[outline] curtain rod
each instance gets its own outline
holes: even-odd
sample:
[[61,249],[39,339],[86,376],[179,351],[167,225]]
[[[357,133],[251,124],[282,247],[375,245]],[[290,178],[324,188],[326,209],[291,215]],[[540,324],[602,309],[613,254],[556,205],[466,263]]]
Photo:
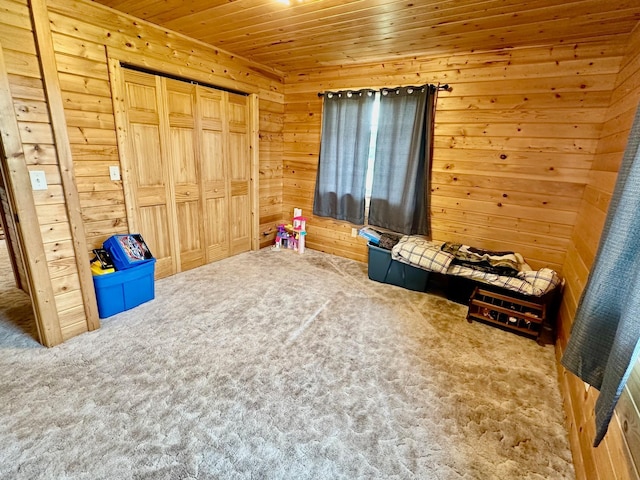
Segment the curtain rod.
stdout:
[[[428,86],[428,87],[432,87],[438,90],[450,91],[450,87],[449,84],[436,85],[430,84],[426,84],[428,85],[414,86],[397,87],[389,88],[385,87],[380,89],[367,89],[367,88],[355,90],[342,90],[344,91],[359,92],[363,91],[374,92],[379,92],[382,90],[394,90],[400,88],[412,88],[416,89]],[[325,92],[319,92],[317,97],[323,97],[325,94]]]

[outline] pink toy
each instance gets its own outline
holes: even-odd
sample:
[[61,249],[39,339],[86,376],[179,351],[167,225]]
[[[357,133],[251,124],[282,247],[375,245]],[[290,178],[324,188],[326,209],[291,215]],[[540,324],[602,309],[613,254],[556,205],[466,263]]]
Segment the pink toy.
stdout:
[[301,254],[303,254],[305,249],[305,243],[306,231],[301,231],[300,234],[298,242],[298,252]]
[[273,249],[277,250],[281,249],[291,249],[301,254],[304,253],[306,236],[306,224],[307,218],[303,217],[301,209],[295,208],[294,211],[294,215],[292,224],[281,224],[277,226],[277,232]]

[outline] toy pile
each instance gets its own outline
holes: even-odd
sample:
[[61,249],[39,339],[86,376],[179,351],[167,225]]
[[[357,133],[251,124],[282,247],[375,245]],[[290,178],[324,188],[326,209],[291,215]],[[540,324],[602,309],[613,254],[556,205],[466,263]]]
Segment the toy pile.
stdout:
[[305,248],[306,226],[306,218],[302,216],[302,210],[295,207],[292,223],[287,225],[283,224],[278,225],[275,243],[273,247],[274,250],[289,249],[296,251],[301,254],[304,253]]

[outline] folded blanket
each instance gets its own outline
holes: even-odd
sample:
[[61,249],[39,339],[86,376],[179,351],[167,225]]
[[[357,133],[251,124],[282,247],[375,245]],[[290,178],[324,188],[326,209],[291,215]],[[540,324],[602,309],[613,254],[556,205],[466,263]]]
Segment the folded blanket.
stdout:
[[402,236],[401,234],[389,233],[382,233],[380,237],[379,245],[378,246],[385,249],[390,250],[398,243]]
[[523,270],[522,266],[525,262],[521,255],[514,252],[506,251],[492,251],[468,246],[457,243],[445,242],[442,247],[443,251],[450,253],[454,256],[453,264],[465,266],[488,273],[505,276],[517,276],[519,272]]
[[467,266],[457,265],[452,265],[448,272],[448,274],[467,278],[516,292],[522,294],[532,296],[541,296],[562,284],[562,280],[555,271],[547,268],[542,268],[536,271],[530,270],[521,272],[516,276],[504,276],[483,272]]

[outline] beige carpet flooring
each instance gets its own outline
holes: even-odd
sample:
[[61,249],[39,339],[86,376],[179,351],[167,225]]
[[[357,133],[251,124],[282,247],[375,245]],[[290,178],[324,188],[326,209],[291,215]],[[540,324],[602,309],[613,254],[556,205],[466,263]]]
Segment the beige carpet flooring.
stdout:
[[102,329],[79,336],[51,350],[39,346],[29,332],[29,303],[25,295],[14,290],[6,258],[1,260],[0,296],[0,479],[573,479],[574,475],[555,372],[553,346],[541,347],[533,341],[479,323],[467,324],[465,307],[440,298],[370,281],[364,264],[312,251],[303,254],[265,250],[247,253],[156,282],[156,300],[102,321]]

